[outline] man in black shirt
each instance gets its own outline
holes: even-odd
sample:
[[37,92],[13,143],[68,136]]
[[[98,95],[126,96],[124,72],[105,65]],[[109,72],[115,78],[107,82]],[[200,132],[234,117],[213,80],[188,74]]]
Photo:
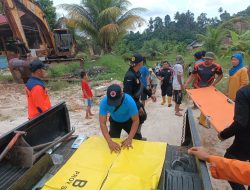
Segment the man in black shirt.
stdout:
[[172,85],[173,77],[173,73],[167,60],[163,62],[162,70],[160,72],[158,77],[161,82],[161,86],[162,102],[161,104],[164,105],[166,102],[166,94],[168,98],[168,107],[171,107],[172,97],[172,92],[173,90]]
[[[229,138],[235,136],[234,142],[233,143],[227,150],[225,156],[227,158],[233,159],[237,159],[243,161],[249,161],[250,159],[250,85],[249,85],[240,89],[237,93],[235,101],[235,105],[234,122],[227,128],[222,131],[218,136],[221,140],[224,140]],[[242,185],[230,182],[229,182],[233,190],[245,190],[245,187]],[[250,187],[247,188],[250,190]]]
[[130,60],[130,67],[126,74],[125,75],[123,83],[124,87],[123,92],[124,90],[124,93],[128,94],[135,100],[139,113],[140,124],[138,128],[137,135],[137,136],[141,136],[141,138],[142,138],[140,130],[141,129],[141,125],[146,119],[146,113],[143,105],[140,101],[140,97],[142,93],[144,93],[148,95],[154,102],[156,101],[156,97],[143,85],[140,79],[141,75],[139,71],[143,64],[143,57],[139,54],[134,54]]

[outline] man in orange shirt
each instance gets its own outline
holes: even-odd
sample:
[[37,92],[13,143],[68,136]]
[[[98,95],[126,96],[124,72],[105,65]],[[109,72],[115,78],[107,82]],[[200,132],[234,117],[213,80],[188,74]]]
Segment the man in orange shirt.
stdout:
[[[210,170],[213,177],[217,179],[222,179],[241,184],[250,186],[250,164],[249,162],[241,161],[233,159],[229,159],[217,156],[210,155],[206,152],[200,147],[193,147],[188,150],[188,154],[194,155],[199,159],[210,163]],[[250,189],[249,186],[248,189]]]
[[47,90],[44,83],[41,79],[45,76],[45,71],[48,67],[48,65],[44,64],[42,61],[38,60],[34,60],[34,61],[30,63],[29,68],[32,74],[31,75],[25,86],[26,94],[27,92],[28,108],[28,119],[32,119],[51,108],[51,105],[49,97],[47,93]]

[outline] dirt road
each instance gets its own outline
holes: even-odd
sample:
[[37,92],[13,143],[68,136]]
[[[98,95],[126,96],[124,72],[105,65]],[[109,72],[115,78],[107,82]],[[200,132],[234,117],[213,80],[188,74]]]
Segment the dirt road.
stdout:
[[[160,97],[158,91],[158,99],[156,103],[152,103],[150,99],[145,106],[148,113],[148,118],[143,126],[142,131],[143,136],[147,138],[150,141],[157,141],[166,142],[173,145],[180,145],[182,129],[183,118],[175,116],[173,107],[169,108],[165,105],[165,106],[160,105]],[[27,113],[27,107],[26,96],[22,85],[16,84],[0,84],[0,135],[1,135],[14,128],[26,121]],[[75,86],[75,85],[58,92],[50,92],[50,95],[53,105],[62,101],[65,101],[68,107],[70,115],[71,125],[76,128],[76,134],[84,134],[88,136],[95,135],[101,135],[98,122],[98,105],[94,105],[93,111],[96,113],[92,120],[85,120],[84,117],[82,94],[80,86]],[[226,149],[231,143],[232,139],[222,142],[218,141],[217,135],[214,129],[207,129],[200,127],[198,127],[204,147],[211,153],[218,155],[223,155]],[[211,179],[215,190],[225,190],[230,189],[225,181]],[[194,111],[195,117],[199,115],[199,110]],[[183,108],[187,107],[186,103],[183,107]]]

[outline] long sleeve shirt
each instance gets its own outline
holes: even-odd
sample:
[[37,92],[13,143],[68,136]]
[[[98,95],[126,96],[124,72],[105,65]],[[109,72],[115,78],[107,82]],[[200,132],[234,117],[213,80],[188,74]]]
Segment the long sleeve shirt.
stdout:
[[220,135],[223,139],[227,139],[233,136],[235,136],[235,138],[233,144],[229,147],[228,151],[233,155],[237,155],[237,158],[241,158],[242,160],[246,160],[250,159],[250,106],[250,85],[247,85],[239,90],[237,93],[235,102],[234,121],[229,127],[223,130],[220,134]]
[[238,71],[233,75],[229,77],[228,92],[228,97],[233,100],[235,100],[237,91],[241,88],[247,85],[249,82],[247,70],[247,68],[243,67],[245,68],[243,68]]
[[232,159],[227,159],[222,157],[216,156],[210,156],[209,158],[210,166],[210,170],[213,177],[217,179],[222,179],[241,184],[250,186],[250,163],[248,162],[241,161]]

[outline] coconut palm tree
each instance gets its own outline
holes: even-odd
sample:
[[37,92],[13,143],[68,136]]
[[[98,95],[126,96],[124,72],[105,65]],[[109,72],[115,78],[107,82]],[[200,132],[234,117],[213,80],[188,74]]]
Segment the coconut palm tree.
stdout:
[[82,31],[93,40],[94,43],[100,46],[106,52],[112,52],[112,46],[117,42],[119,38],[123,37],[126,33],[128,29],[135,27],[135,24],[141,25],[144,21],[138,14],[146,10],[143,8],[133,8],[128,11],[128,6],[130,6],[130,2],[126,0],[82,0],[81,5],[75,4],[61,4],[60,7],[67,11],[68,15],[67,16],[71,24],[75,27]]
[[204,34],[199,34],[198,33],[197,38],[204,43],[204,46],[206,50],[215,52],[216,54],[220,49],[220,47],[223,39],[226,35],[226,31],[224,29],[220,28],[208,27],[206,33]]

